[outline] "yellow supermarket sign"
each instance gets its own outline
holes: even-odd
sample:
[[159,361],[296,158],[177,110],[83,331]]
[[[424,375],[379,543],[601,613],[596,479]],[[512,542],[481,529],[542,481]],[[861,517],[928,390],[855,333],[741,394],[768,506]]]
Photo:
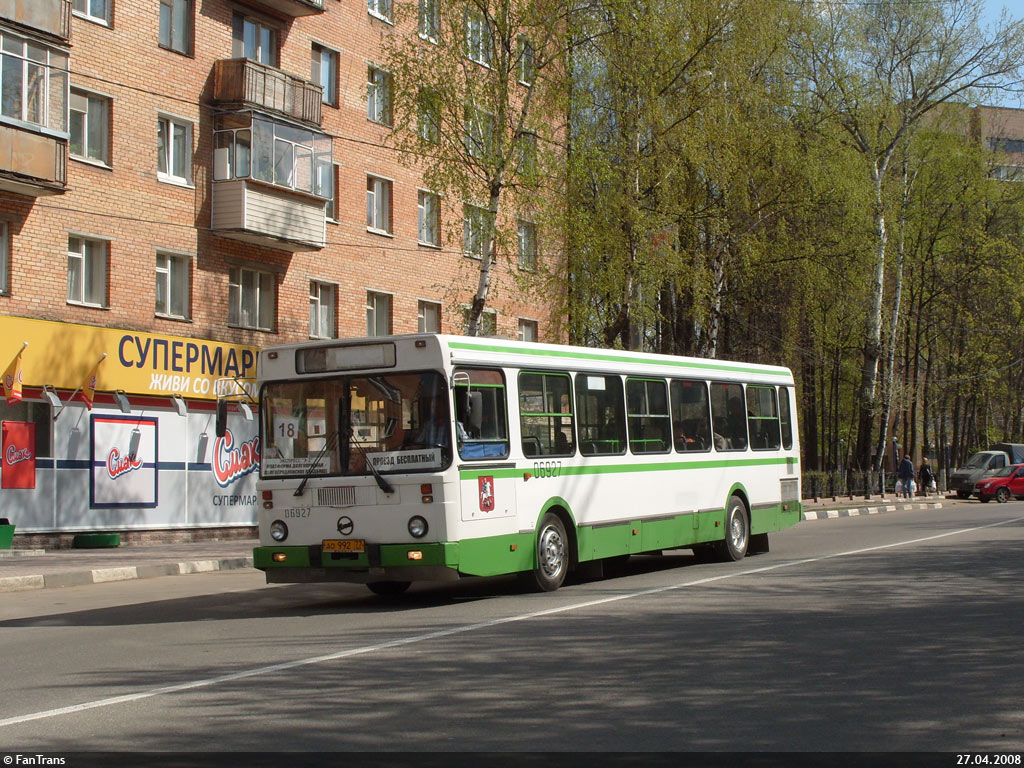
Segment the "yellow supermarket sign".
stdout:
[[227,378],[251,378],[255,376],[258,347],[132,331],[2,316],[0,320],[0,370],[4,370],[27,341],[22,357],[22,380],[25,387],[53,386],[58,389],[71,390],[81,387],[101,357],[106,356],[97,368],[97,391],[123,390],[128,393],[160,396],[179,395],[190,398],[215,399],[218,394],[216,380]]

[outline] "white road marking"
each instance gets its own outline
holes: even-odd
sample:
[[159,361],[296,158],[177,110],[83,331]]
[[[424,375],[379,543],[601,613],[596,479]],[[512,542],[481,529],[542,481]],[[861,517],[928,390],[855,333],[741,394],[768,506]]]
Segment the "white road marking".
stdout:
[[1024,517],[914,539],[828,555],[791,561],[612,596],[466,625],[336,652],[168,686],[22,715],[0,719],[0,727],[53,718],[95,709],[133,702],[153,697],[213,686],[222,683],[250,678],[310,665],[334,661],[494,627],[660,593],[807,564],[916,544],[1024,521]]

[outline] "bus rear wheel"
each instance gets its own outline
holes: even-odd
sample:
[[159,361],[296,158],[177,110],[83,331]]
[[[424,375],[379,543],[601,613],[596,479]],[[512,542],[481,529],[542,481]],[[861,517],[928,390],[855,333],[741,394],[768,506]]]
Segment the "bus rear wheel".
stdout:
[[749,518],[746,506],[740,496],[734,495],[730,498],[727,510],[725,538],[720,544],[719,552],[723,560],[739,561],[746,555],[750,540],[750,527]]
[[542,518],[537,534],[535,552],[536,564],[532,571],[523,573],[524,580],[528,587],[545,592],[557,590],[565,581],[570,565],[568,539],[563,522],[556,514],[548,512]]
[[366,585],[370,591],[377,595],[387,597],[395,597],[404,593],[410,586],[412,582],[404,581],[382,581],[366,583]]

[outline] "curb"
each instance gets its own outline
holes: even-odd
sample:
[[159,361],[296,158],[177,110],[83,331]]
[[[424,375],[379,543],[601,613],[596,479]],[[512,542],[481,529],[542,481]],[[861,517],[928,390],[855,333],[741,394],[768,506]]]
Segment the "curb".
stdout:
[[29,575],[0,578],[0,593],[33,589],[75,586],[138,579],[249,568],[253,566],[253,556],[239,557],[136,566],[121,566],[61,572],[42,575]]
[[927,509],[939,509],[943,507],[942,502],[929,502],[925,503],[911,503],[889,504],[878,506],[840,508],[816,511],[803,511],[802,520],[811,520],[832,519],[865,515],[871,515],[902,510]]

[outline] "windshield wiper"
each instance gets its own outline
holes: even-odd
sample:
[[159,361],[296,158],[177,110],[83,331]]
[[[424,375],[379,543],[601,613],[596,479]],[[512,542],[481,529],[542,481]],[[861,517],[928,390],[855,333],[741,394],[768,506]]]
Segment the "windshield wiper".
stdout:
[[321,460],[328,450],[332,450],[337,445],[338,435],[338,430],[334,430],[326,439],[323,446],[314,457],[313,462],[307,470],[300,483],[294,492],[294,496],[298,497],[303,494],[305,485],[312,476],[315,470],[319,465]]
[[394,494],[394,488],[383,476],[377,468],[371,461],[364,449],[360,441],[355,436],[353,428],[348,427],[348,437],[355,446],[364,459],[372,474],[381,490],[387,494]]

